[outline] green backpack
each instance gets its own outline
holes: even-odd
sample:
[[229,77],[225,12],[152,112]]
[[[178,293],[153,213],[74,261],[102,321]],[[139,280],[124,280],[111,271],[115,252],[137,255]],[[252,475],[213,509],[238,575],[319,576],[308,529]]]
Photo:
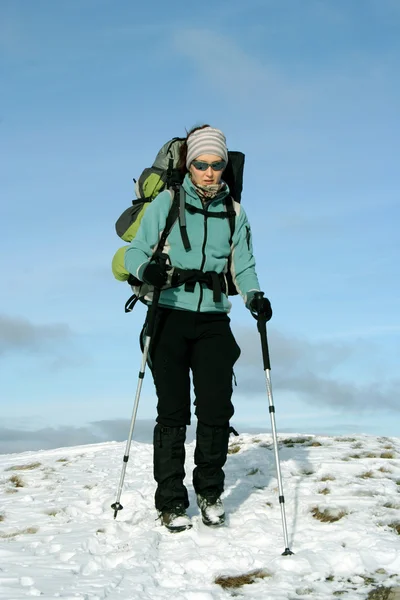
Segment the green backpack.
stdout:
[[[186,138],[175,137],[164,144],[158,153],[152,166],[144,169],[138,180],[134,180],[137,198],[132,201],[132,205],[122,213],[116,222],[115,227],[118,236],[126,242],[130,243],[135,237],[144,214],[150,203],[159,193],[166,189],[170,189],[173,199],[172,204],[165,228],[156,251],[161,253],[167,237],[174,223],[185,210],[184,203],[180,202],[180,188],[185,175],[178,167],[180,149]],[[245,157],[243,153],[234,151],[228,151],[228,164],[223,175],[223,179],[229,187],[232,197],[227,199],[226,214],[219,216],[228,216],[230,224],[232,238],[235,225],[235,216],[232,204],[232,198],[240,203],[243,184],[243,174]],[[124,256],[127,245],[117,250],[112,262],[112,268],[115,278],[121,281],[128,281],[129,285],[138,286],[142,284],[124,269]],[[227,275],[228,285],[228,295],[238,294],[228,271]],[[189,251],[188,242],[184,240],[185,246]],[[186,235],[186,231],[181,227],[181,233]]]

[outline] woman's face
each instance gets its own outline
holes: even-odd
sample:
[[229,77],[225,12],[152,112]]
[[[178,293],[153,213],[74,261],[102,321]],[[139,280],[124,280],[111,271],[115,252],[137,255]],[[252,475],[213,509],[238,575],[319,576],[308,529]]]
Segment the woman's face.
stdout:
[[[223,173],[223,171],[226,165],[220,170],[214,170],[210,165],[210,163],[220,163],[224,160],[219,156],[208,154],[203,154],[198,157],[194,160],[190,166],[189,170],[193,181],[196,185],[207,186],[205,185],[219,184]],[[209,165],[205,171],[195,167],[196,163],[208,163]]]

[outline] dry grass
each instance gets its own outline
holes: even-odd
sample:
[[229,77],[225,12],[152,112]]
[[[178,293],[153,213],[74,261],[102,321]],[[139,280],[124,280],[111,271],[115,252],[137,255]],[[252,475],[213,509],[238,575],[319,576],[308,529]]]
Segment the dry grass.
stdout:
[[3,514],[0,514],[0,522],[4,521],[5,518]]
[[396,531],[397,534],[400,535],[400,521],[395,521],[393,522],[388,524],[389,527],[395,531]]
[[345,510],[332,509],[326,508],[321,511],[318,507],[314,507],[311,511],[311,513],[315,519],[325,523],[332,523],[338,521],[348,514]]
[[15,465],[7,468],[5,471],[32,470],[36,469],[42,466],[43,465],[39,462],[28,463],[30,464],[20,465]]
[[395,452],[391,452],[387,451],[380,454],[380,458],[387,459],[392,459],[396,458],[396,456]]
[[69,462],[69,459],[67,458],[61,458],[59,459],[55,462],[59,462],[64,463]]
[[302,475],[304,475],[309,476],[314,474],[316,472],[306,467],[300,471]]
[[261,471],[257,468],[254,468],[252,469],[246,473],[247,476],[251,476],[256,474],[260,472]]
[[322,488],[324,489],[319,490],[319,494],[327,495],[331,493],[329,488],[327,487]]
[[400,504],[397,504],[393,502],[388,502],[383,505],[386,508],[397,510],[400,510]]
[[39,528],[33,527],[28,527],[28,528],[14,532],[8,534],[0,532],[0,538],[5,539],[9,539],[20,535],[27,534],[33,534],[37,533],[38,529]]
[[14,475],[10,477],[8,481],[15,487],[13,488],[21,488],[25,486],[25,484],[21,477],[18,475]]
[[335,438],[335,441],[340,442],[344,442],[349,443],[358,441],[355,439],[357,438],[349,437],[338,437],[340,438]]
[[382,586],[380,586],[370,591],[366,599],[367,600],[387,600],[390,598],[391,592],[391,588],[387,588]]
[[379,471],[383,473],[392,473],[392,470],[386,467],[387,466],[383,466],[378,469],[378,471]]
[[331,481],[335,481],[336,478],[333,476],[328,474],[320,478],[321,483],[322,482]]
[[357,442],[353,444],[352,443],[352,448],[355,449],[359,449],[363,447],[363,443],[359,441]]
[[288,438],[281,440],[281,443],[288,447],[294,447],[294,445],[299,444],[304,444],[309,442],[313,439],[309,437],[301,437],[297,438]]
[[241,446],[237,444],[234,444],[228,448],[228,454],[234,454],[239,452],[241,448]]
[[365,479],[369,478],[373,478],[374,476],[374,472],[371,470],[368,470],[357,477]]
[[230,589],[237,588],[254,583],[258,579],[263,579],[272,575],[270,573],[262,569],[257,569],[251,572],[237,576],[219,576],[213,581],[224,589]]
[[59,515],[59,511],[55,509],[50,509],[46,511],[45,510],[45,514],[47,514],[49,516],[55,517],[58,513]]

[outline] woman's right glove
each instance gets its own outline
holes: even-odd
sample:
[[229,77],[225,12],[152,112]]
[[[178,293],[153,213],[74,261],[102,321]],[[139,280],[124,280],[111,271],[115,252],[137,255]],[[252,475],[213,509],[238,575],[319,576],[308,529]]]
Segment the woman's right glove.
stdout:
[[160,289],[166,284],[168,276],[166,262],[162,261],[156,259],[151,261],[145,268],[142,275],[142,280],[146,283]]

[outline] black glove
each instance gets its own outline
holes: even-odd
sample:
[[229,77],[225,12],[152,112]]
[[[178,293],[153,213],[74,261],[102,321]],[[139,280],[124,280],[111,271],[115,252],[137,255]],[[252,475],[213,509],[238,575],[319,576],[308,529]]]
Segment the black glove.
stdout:
[[160,261],[156,260],[149,263],[143,271],[142,278],[144,282],[157,288],[162,288],[165,284],[168,277],[166,265],[165,261]]
[[261,295],[261,293],[256,293],[252,299],[250,303],[249,308],[252,314],[257,318],[261,318],[267,321],[271,320],[272,314],[272,310],[271,305],[269,300]]

